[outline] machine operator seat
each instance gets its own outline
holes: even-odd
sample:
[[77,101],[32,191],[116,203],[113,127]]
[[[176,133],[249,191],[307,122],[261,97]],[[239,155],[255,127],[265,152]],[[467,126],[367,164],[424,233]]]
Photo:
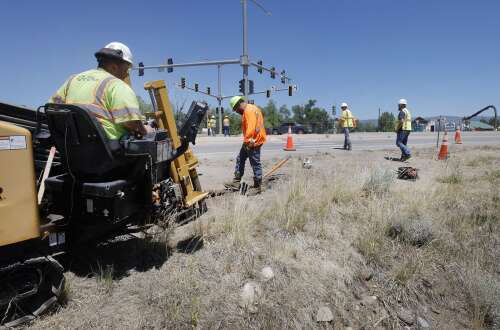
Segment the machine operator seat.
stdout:
[[49,103],[45,105],[45,111],[50,132],[53,141],[62,158],[62,162],[75,177],[81,179],[102,178],[108,176],[113,171],[119,168],[123,168],[128,162],[126,158],[122,155],[122,146],[118,140],[112,140],[108,138],[101,125],[94,115],[82,105],[60,104],[55,104]]

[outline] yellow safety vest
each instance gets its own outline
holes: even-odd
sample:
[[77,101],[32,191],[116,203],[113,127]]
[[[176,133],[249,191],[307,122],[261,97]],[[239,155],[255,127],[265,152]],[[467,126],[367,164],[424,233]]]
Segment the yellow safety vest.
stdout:
[[143,120],[144,118],[139,109],[139,105],[135,94],[129,85],[100,68],[87,71],[71,76],[56,92],[48,101],[52,103],[74,104],[86,109],[94,115],[101,124],[105,132],[109,139],[117,140],[128,131],[120,124],[125,122]]
[[347,109],[348,110],[342,111],[342,122],[341,124],[343,128],[352,128],[353,126],[353,117],[351,111]]
[[403,123],[402,130],[409,131],[413,130],[412,129],[411,118],[411,114],[409,110],[405,108],[401,111],[403,111],[405,115]]

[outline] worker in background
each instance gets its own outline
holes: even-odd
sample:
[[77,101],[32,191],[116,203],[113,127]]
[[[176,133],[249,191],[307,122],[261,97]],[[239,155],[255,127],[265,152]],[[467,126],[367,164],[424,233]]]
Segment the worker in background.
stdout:
[[412,129],[411,122],[411,114],[407,107],[407,103],[406,99],[400,99],[398,104],[398,108],[399,112],[396,127],[397,136],[396,145],[400,148],[402,153],[401,157],[401,161],[405,161],[411,158],[411,154],[410,150],[407,146],[408,138]]
[[224,136],[229,136],[230,134],[230,120],[228,116],[226,114],[223,121],[223,130]]
[[351,112],[348,108],[348,106],[346,103],[342,103],[341,106],[342,114],[341,112],[340,124],[343,130],[344,136],[344,150],[352,150],[352,146],[350,138],[350,131],[354,126],[354,119]]
[[209,117],[208,118],[207,122],[208,136],[215,136],[215,131],[214,131],[216,127],[216,119],[214,115],[213,115]]
[[49,103],[74,104],[86,109],[95,116],[102,126],[108,138],[112,140],[119,140],[122,136],[130,134],[143,136],[154,131],[151,127],[143,125],[144,118],[140,111],[136,95],[132,89],[125,81],[128,76],[128,72],[133,64],[131,50],[121,42],[111,42],[94,54],[98,63],[97,68],[73,75],[63,84],[49,100]]
[[233,190],[239,190],[245,167],[246,159],[248,158],[252,167],[254,175],[254,185],[249,193],[250,195],[262,193],[262,166],[260,157],[262,145],[266,142],[266,133],[264,125],[264,118],[261,110],[255,105],[247,103],[243,96],[235,96],[230,99],[231,109],[242,116],[243,143],[237,158],[233,182],[225,184],[226,188]]

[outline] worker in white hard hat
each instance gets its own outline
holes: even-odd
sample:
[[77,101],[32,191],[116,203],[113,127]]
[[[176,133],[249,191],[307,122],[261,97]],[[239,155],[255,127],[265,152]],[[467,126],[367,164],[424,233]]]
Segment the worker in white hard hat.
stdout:
[[154,130],[149,126],[143,124],[144,118],[140,111],[136,95],[132,89],[125,81],[128,77],[128,73],[133,63],[132,53],[127,46],[119,42],[111,42],[95,53],[98,65],[97,69],[93,69],[71,76],[56,92],[48,101],[52,103],[74,104],[84,108],[98,119],[104,130],[109,140],[118,140],[124,136],[130,134],[142,136]]
[[224,116],[223,125],[223,130],[224,136],[229,136],[230,134],[230,120],[228,115],[226,115]]
[[344,150],[352,150],[352,146],[350,138],[350,131],[354,126],[354,118],[351,112],[348,107],[347,102],[346,104],[345,102],[341,104],[341,108],[342,112],[339,120],[341,128],[342,127],[344,135]]
[[216,121],[216,117],[213,115],[212,115],[208,117],[207,122],[208,136],[215,136]]
[[396,125],[396,129],[397,137],[396,144],[400,149],[402,154],[400,160],[405,161],[411,158],[411,152],[407,145],[409,136],[412,129],[411,122],[411,114],[407,107],[407,99],[400,99],[398,103],[398,108],[399,112],[398,115],[398,120]]
[[260,194],[262,190],[262,175],[261,148],[266,141],[266,132],[264,124],[264,118],[260,108],[247,102],[243,96],[235,96],[230,99],[230,106],[232,110],[242,116],[243,143],[236,160],[236,164],[233,181],[225,184],[225,188],[232,190],[239,190],[242,178],[244,174],[246,160],[249,159],[251,165],[254,173],[254,185],[249,193],[251,195],[256,194]]

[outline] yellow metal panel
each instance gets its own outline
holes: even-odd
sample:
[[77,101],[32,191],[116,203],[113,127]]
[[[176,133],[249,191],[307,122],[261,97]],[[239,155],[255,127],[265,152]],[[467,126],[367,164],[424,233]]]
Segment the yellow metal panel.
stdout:
[[[209,193],[196,191],[192,181],[197,177],[196,168],[198,162],[191,149],[189,148],[184,154],[176,158],[171,164],[170,173],[173,181],[181,185],[184,195],[184,206],[189,207],[206,197]],[[152,94],[155,100],[157,111],[146,115],[153,117],[157,121],[158,127],[166,129],[174,148],[179,148],[181,145],[181,141],[178,135],[177,128],[166,86],[164,80],[156,80],[145,83],[144,88]]]
[[1,190],[0,199],[0,246],[11,244],[39,237],[39,220],[36,193],[33,153],[31,141],[31,135],[29,131],[20,127],[6,122],[0,121],[0,186]]

